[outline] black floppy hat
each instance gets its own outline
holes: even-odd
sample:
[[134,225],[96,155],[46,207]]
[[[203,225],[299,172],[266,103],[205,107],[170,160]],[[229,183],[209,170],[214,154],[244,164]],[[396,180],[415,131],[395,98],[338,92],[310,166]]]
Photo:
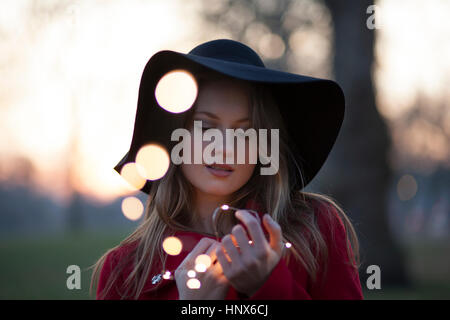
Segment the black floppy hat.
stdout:
[[[152,56],[146,65],[141,78],[134,129],[131,145],[129,150],[122,159],[114,168],[119,174],[124,165],[131,162],[135,162],[136,155],[140,148],[149,143],[154,143],[169,147],[174,144],[170,141],[171,133],[176,129],[182,127],[184,118],[183,113],[170,113],[159,106],[154,94],[157,83],[166,74],[171,71],[181,69],[188,71],[194,74],[200,70],[204,69],[217,72],[230,77],[253,82],[269,84],[288,132],[297,162],[301,169],[303,183],[299,184],[299,172],[293,179],[295,187],[303,188],[313,179],[325,162],[335,142],[343,121],[345,109],[345,101],[343,93],[339,85],[332,80],[315,78],[266,68],[263,62],[256,52],[249,47],[237,41],[226,39],[219,39],[206,42],[197,46],[186,54],[168,50],[159,51]],[[148,194],[152,181],[148,180],[140,190]]]

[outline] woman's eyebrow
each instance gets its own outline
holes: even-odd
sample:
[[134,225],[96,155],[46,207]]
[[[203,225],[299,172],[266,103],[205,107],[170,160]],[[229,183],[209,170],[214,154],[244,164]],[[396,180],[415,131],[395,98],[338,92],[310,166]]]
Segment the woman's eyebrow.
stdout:
[[[210,117],[211,118],[218,120],[221,119],[218,116],[212,113],[205,111],[199,111],[194,114],[204,114]],[[236,120],[235,123],[241,123],[239,122],[249,121],[249,118],[248,117],[238,120]]]

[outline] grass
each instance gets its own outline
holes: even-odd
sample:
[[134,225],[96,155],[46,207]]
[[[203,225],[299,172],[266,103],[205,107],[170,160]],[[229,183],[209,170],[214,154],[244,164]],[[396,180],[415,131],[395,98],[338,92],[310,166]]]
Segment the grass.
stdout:
[[410,288],[383,288],[383,284],[381,290],[364,290],[364,298],[373,300],[384,299],[388,300],[397,299],[407,300],[426,299],[440,300],[443,299],[450,300],[450,239],[441,239],[433,241],[423,241],[410,242],[403,247],[406,252],[407,259],[406,264],[412,283]]
[[[123,230],[112,233],[82,233],[77,235],[51,236],[37,239],[33,238],[27,238],[3,241],[0,244],[0,281],[1,285],[0,294],[0,299],[92,299],[89,295],[90,278],[92,273],[92,269],[86,270],[108,249],[116,245],[128,235]],[[68,265],[78,265],[81,270],[81,289],[69,290],[66,285],[66,281],[69,276],[66,272]]]
[[[115,231],[117,232],[99,233],[87,232],[70,235],[57,235],[39,238],[3,239],[0,244],[0,299],[93,299],[89,294],[90,279],[92,270],[87,268],[96,262],[99,257],[108,249],[116,245],[129,234],[125,231]],[[408,263],[414,283],[413,288],[384,288],[382,284],[382,290],[364,290],[364,299],[450,299],[450,266],[449,243],[439,244],[416,244],[406,248],[409,259]],[[81,269],[81,290],[69,290],[66,286],[66,281],[69,276],[66,272],[68,265],[78,265]]]
[[448,282],[440,283],[436,282],[436,283],[431,282],[427,283],[420,282],[415,284],[412,288],[395,288],[395,287],[378,290],[363,290],[364,298],[367,300],[440,300],[444,299],[446,300],[450,299],[450,285]]

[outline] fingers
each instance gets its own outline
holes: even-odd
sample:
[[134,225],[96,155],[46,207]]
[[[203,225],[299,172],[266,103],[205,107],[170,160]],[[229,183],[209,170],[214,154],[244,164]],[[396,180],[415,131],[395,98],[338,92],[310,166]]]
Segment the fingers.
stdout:
[[231,269],[231,262],[229,261],[228,260],[225,254],[224,250],[222,246],[220,246],[217,251],[217,259],[222,268],[224,274],[227,275],[229,270]]
[[209,269],[208,270],[209,274],[212,274],[221,284],[228,283],[228,281],[225,275],[224,274],[223,269],[220,263],[216,263],[212,265],[211,265]]
[[223,269],[220,263],[216,263],[218,262],[217,255],[217,251],[220,250],[221,245],[222,244],[218,242],[214,242],[209,248],[206,253],[207,254],[211,257],[211,264],[209,268],[208,267],[207,272],[203,273],[199,277],[207,276],[211,274],[217,277],[218,281],[221,283],[227,283],[227,279],[225,277],[223,273]]
[[283,248],[282,235],[281,228],[279,224],[268,214],[265,214],[263,218],[263,223],[269,234],[270,238],[270,244],[271,248],[277,252],[281,252]]
[[250,254],[251,248],[250,246],[248,237],[244,229],[241,225],[235,225],[232,230],[232,234],[236,240],[237,243],[243,255]]
[[212,263],[213,265],[217,258],[216,252],[218,247],[219,247],[220,243],[219,242],[215,242],[210,246],[206,252],[206,254],[210,256],[211,260],[211,265]]
[[223,237],[222,242],[223,247],[230,258],[232,262],[234,262],[238,264],[240,260],[240,255],[235,245],[234,244],[230,235],[225,235],[227,236]]
[[267,241],[264,235],[260,224],[257,219],[253,216],[246,210],[238,210],[235,214],[236,216],[248,229],[253,241],[253,246],[258,249],[264,248],[268,245]]
[[[215,263],[210,266],[211,271],[217,274],[221,274],[223,273],[223,269],[220,263],[219,262],[218,258],[217,261],[219,263]],[[220,250],[219,248],[216,250]]]
[[213,239],[212,239],[204,237],[204,238],[201,239],[194,248],[188,255],[187,257],[194,258],[198,255],[204,253],[217,243],[218,242]]
[[209,249],[214,243],[218,243],[213,239],[203,237],[197,244],[192,251],[188,254],[178,268],[182,267],[181,268],[185,267],[187,263],[191,264],[197,256],[203,253]]

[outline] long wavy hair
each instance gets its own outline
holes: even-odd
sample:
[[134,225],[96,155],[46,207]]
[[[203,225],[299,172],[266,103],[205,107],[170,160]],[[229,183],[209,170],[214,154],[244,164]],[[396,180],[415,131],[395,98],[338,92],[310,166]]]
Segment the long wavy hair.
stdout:
[[[288,262],[293,257],[304,267],[313,282],[317,280],[319,270],[326,272],[326,263],[329,249],[317,221],[319,213],[326,216],[328,223],[336,223],[338,217],[345,229],[348,258],[348,263],[357,271],[360,265],[358,239],[352,223],[336,200],[327,195],[302,191],[302,188],[294,188],[292,178],[295,174],[294,169],[302,177],[301,169],[296,160],[289,143],[289,137],[283,124],[282,118],[269,87],[263,84],[242,81],[242,85],[247,86],[249,95],[249,108],[251,127],[257,130],[261,128],[270,129],[275,128],[279,129],[279,171],[274,175],[259,175],[260,163],[257,164],[253,174],[247,183],[233,194],[228,204],[234,207],[242,208],[250,199],[255,201],[278,222],[281,227],[284,240],[292,244],[291,250],[286,250],[283,257]],[[181,172],[181,167],[171,163],[165,177],[152,183],[146,204],[144,218],[136,230],[116,246],[108,250],[93,266],[90,291],[92,295],[98,283],[100,271],[108,254],[123,246],[131,247],[126,256],[121,258],[115,268],[111,273],[99,298],[106,295],[127,267],[132,266],[131,271],[126,278],[120,295],[122,299],[138,299],[151,272],[156,265],[159,270],[164,270],[166,255],[162,248],[162,242],[166,236],[178,230],[193,231],[190,226],[194,220],[193,187]],[[213,72],[203,71],[195,74],[200,91],[205,82],[226,77]],[[219,228],[224,219],[230,219],[227,225],[238,223],[234,215],[221,215],[217,223]],[[185,128],[191,122],[195,109],[195,104],[186,114]],[[299,181],[299,185],[303,187],[303,181]],[[326,210],[318,210],[318,205]],[[157,285],[151,290],[158,290]]]

